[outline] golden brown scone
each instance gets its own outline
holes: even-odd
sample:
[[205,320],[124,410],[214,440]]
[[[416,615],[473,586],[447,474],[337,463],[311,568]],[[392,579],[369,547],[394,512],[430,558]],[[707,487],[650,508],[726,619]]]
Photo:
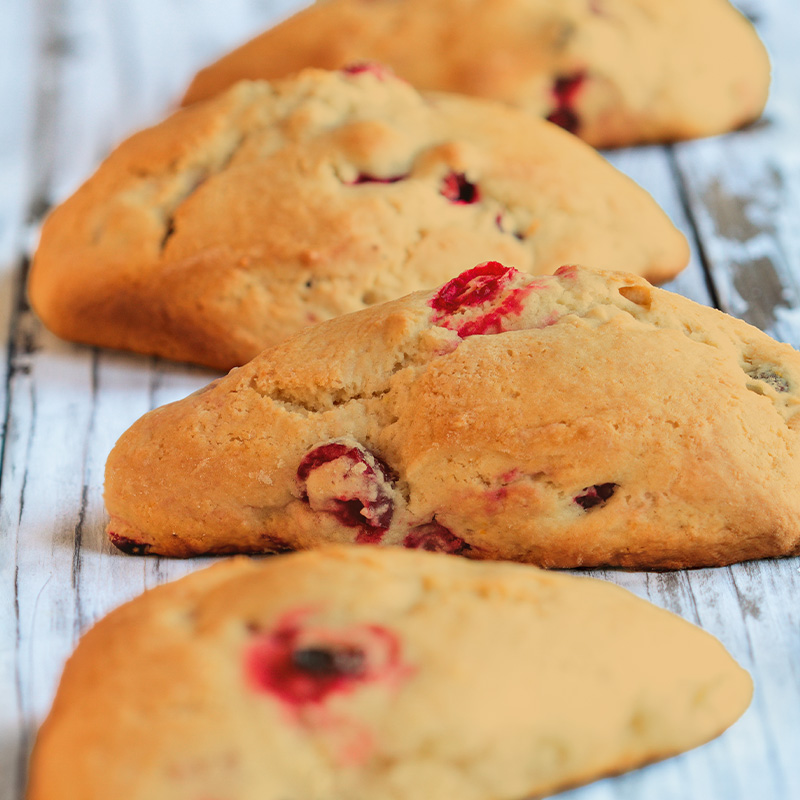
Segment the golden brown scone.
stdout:
[[409,800],[518,800],[628,769],[694,747],[719,734],[742,714],[751,700],[752,682],[714,637],[610,583],[543,572],[513,564],[480,564],[424,553],[342,547],[255,562],[231,560],[150,592],[115,611],[88,633],[66,667],[52,712],[42,728],[33,754],[29,800]]
[[334,73],[313,70],[277,84],[242,84],[218,99],[189,109],[123,143],[74,196],[54,211],[45,224],[30,278],[30,301],[47,326],[62,337],[230,369],[306,325],[444,282],[468,263],[501,257],[533,273],[549,273],[567,260],[611,267],[619,257],[634,271],[660,282],[673,276],[688,263],[687,242],[648,195],[574,137],[524,113],[479,100],[445,96],[427,99],[380,67]]
[[598,147],[691,138],[729,131],[760,116],[767,97],[770,71],[767,53],[750,24],[725,0],[408,0],[330,0],[312,5],[198,73],[184,98],[184,104],[207,98],[244,78],[276,78],[309,66],[334,69],[360,59],[374,59],[391,65],[397,73],[421,89],[458,92],[507,102],[553,120]]
[[123,550],[177,555],[310,548],[326,542],[380,543],[561,567],[616,565],[644,568],[694,567],[800,553],[800,354],[745,323],[646,283],[633,275],[564,267],[551,277],[534,278],[491,262],[474,268],[434,292],[423,292],[310,328],[188,398],[147,414],[121,437],[107,462],[105,495],[111,539]]

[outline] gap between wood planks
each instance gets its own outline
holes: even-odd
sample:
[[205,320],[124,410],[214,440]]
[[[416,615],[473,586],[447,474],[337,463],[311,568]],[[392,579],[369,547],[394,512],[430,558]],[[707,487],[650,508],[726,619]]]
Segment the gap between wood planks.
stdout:
[[685,215],[690,230],[684,232],[690,240],[693,247],[697,251],[703,273],[705,285],[714,308],[722,310],[718,293],[716,289],[708,257],[700,235],[694,211],[689,201],[687,187],[682,173],[676,161],[674,146],[670,145],[664,147],[666,156]]

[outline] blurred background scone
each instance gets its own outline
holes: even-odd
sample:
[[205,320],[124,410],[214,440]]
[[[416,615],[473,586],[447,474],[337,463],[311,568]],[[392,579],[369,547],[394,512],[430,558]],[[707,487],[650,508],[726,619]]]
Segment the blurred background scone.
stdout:
[[309,66],[336,69],[356,60],[375,59],[386,63],[420,89],[444,90],[501,100],[546,117],[598,147],[684,139],[723,133],[758,118],[766,102],[770,70],[766,51],[749,22],[725,0],[480,0],[417,0],[365,2],[361,0],[330,0],[315,4],[245,44],[197,74],[185,96],[185,104],[206,98],[244,78],[276,78]]

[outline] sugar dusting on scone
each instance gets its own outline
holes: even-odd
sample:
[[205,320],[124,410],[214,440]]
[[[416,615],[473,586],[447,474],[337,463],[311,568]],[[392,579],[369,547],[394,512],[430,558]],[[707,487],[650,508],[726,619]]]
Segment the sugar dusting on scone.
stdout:
[[472,268],[441,287],[309,328],[199,393],[146,415],[121,438],[109,457],[105,479],[110,538],[124,550],[179,555],[213,552],[265,552],[314,547],[326,542],[392,545],[563,567],[617,565],[655,568],[713,565],[800,552],[800,354],[747,324],[650,285],[637,276],[564,266],[553,276],[533,277],[492,261]]
[[374,800],[421,797],[427,800],[519,800],[629,769],[694,747],[718,735],[745,711],[753,689],[750,679],[713,636],[609,583],[543,572],[513,564],[484,563],[395,549],[348,547],[283,556],[258,562],[236,558],[145,594],[112,613],[85,635],[66,667],[52,711],[40,731],[31,761],[29,800],[285,800],[291,798]]

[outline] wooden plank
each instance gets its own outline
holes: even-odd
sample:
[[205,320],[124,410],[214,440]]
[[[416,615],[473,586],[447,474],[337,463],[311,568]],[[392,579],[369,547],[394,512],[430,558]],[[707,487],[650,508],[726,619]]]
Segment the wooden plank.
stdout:
[[[714,305],[714,300],[709,291],[695,233],[685,211],[684,200],[676,180],[674,161],[668,148],[657,146],[650,146],[607,151],[603,154],[610,163],[649,192],[673,222],[687,237],[690,247],[690,261],[685,270],[662,288],[676,292],[705,305]],[[620,270],[626,267],[620,264]]]
[[[738,737],[739,747],[734,768],[743,772],[748,769],[753,793],[749,796],[770,796],[768,789],[773,785],[772,797],[800,798],[800,721],[800,617],[796,602],[800,588],[800,560],[791,559],[740,564],[730,568],[731,580],[744,621],[746,642],[751,656],[743,662],[753,672],[756,683],[753,713],[759,713],[764,721],[763,739],[755,738],[757,734],[746,737],[744,729]],[[759,763],[770,766],[759,787],[752,778]],[[755,761],[762,746],[766,751],[763,759]]]
[[[70,523],[68,510],[76,473],[71,459],[73,447],[82,450],[87,406],[79,375],[62,369],[57,353],[42,351],[39,326],[26,306],[20,303],[11,350],[12,370],[9,388],[8,436],[4,453],[0,513],[4,523],[4,540],[14,571],[14,603],[16,631],[13,661],[17,729],[12,746],[17,762],[7,775],[16,797],[24,781],[24,764],[34,731],[60,671],[60,663],[69,654],[74,638],[70,603],[71,554],[68,548]],[[46,211],[58,126],[57,112],[58,70],[66,45],[57,26],[61,5],[52,3],[30,7],[28,52],[39,56],[31,72],[28,92],[35,103],[31,140],[35,156],[20,205],[27,205],[33,218]],[[13,791],[10,784],[3,791]]]
[[21,635],[17,601],[18,565],[17,561],[18,543],[13,532],[21,511],[12,500],[19,473],[12,474],[13,463],[7,455],[18,447],[25,450],[24,433],[12,423],[9,405],[12,375],[25,369],[24,357],[19,354],[14,335],[22,294],[22,277],[32,155],[31,136],[34,112],[34,78],[33,17],[30,6],[18,2],[3,10],[3,24],[0,28],[0,104],[4,117],[0,130],[0,253],[0,393],[0,419],[2,423],[0,454],[0,468],[2,475],[0,498],[0,697],[4,698],[0,704],[0,799],[13,800],[21,795],[27,744],[20,722],[25,702],[24,693],[19,679],[18,642]]
[[800,105],[796,102],[800,68],[795,36],[800,26],[800,6],[778,0],[751,0],[742,6],[756,22],[758,30],[773,57],[773,82],[770,99],[763,119],[742,132],[676,145],[675,156],[688,197],[690,210],[703,241],[704,251],[722,308],[784,341],[800,346],[800,242],[796,222],[800,207],[800,179],[797,144],[800,127]]

